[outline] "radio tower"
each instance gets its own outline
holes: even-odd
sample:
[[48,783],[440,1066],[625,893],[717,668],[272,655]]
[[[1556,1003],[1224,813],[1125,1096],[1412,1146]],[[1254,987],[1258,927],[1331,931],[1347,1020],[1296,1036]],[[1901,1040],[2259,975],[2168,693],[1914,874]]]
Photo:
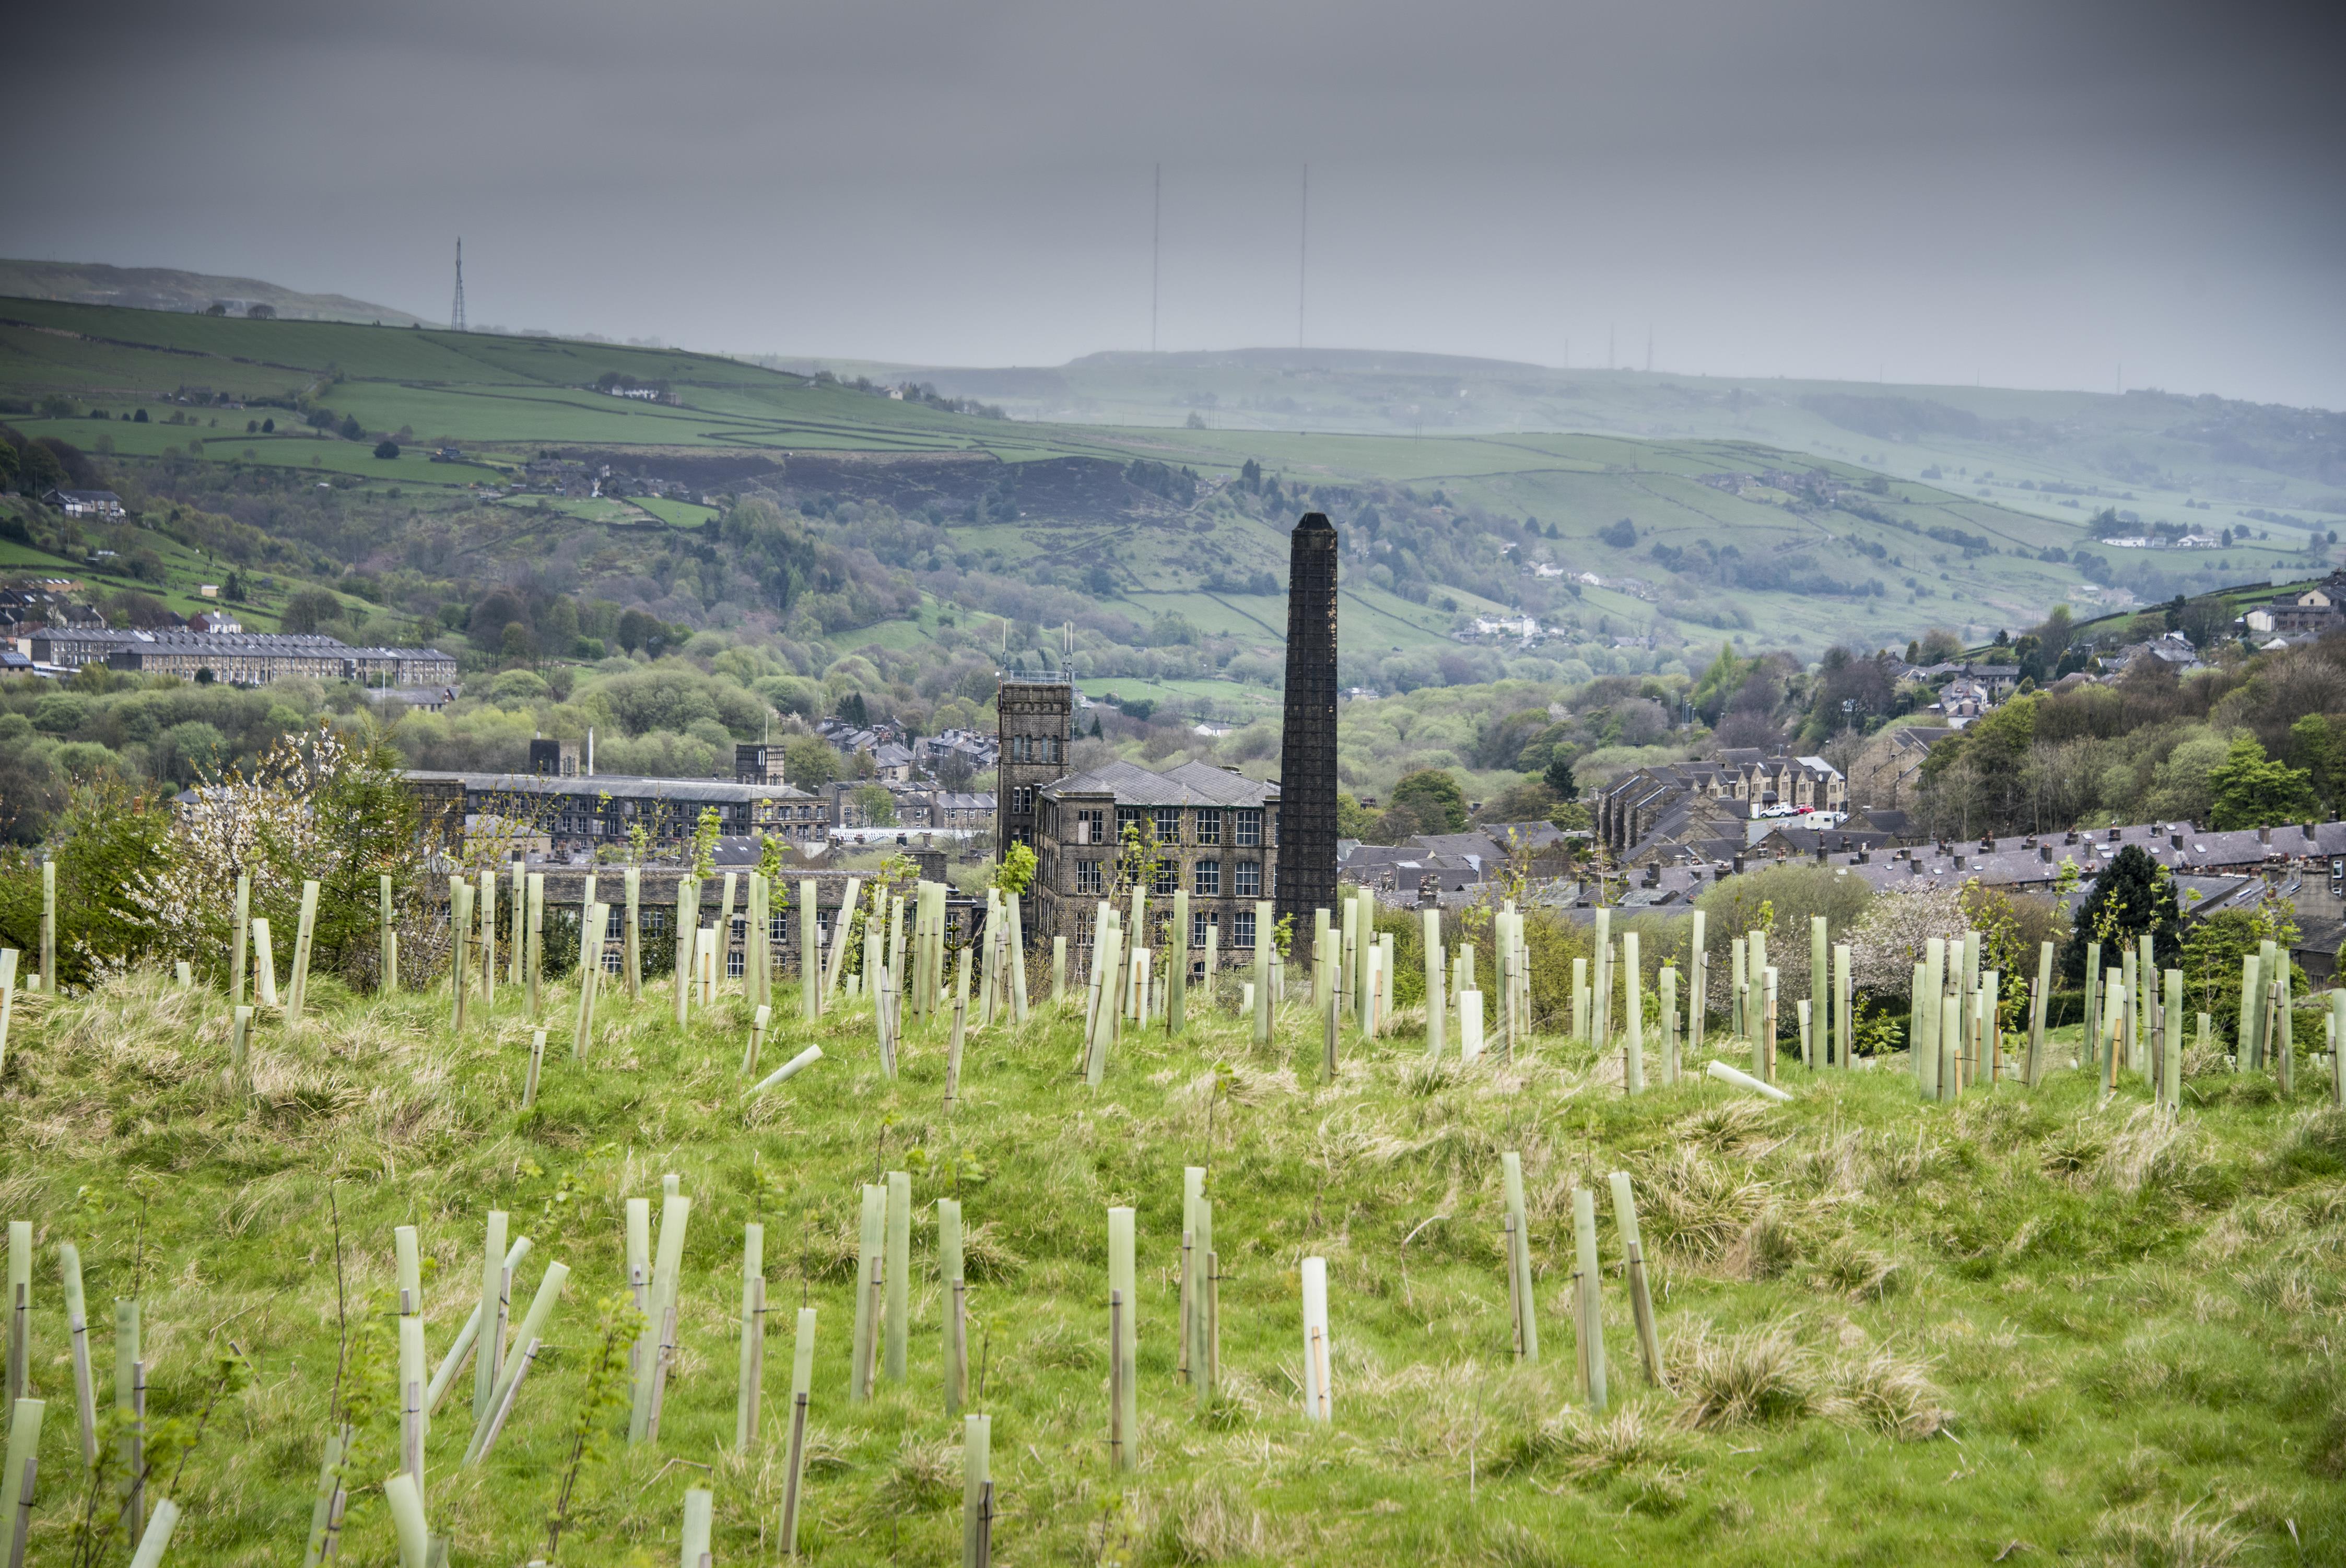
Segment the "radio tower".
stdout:
[[467,331],[462,263],[462,242],[460,238],[456,240],[454,292],[452,311],[452,331]]

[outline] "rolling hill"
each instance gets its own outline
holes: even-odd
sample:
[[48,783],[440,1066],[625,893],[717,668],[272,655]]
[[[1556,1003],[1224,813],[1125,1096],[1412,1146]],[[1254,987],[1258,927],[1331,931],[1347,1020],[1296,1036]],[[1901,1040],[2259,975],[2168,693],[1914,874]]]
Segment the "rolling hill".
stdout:
[[[222,467],[262,476],[306,470],[355,509],[387,503],[392,536],[435,513],[527,507],[527,552],[563,534],[634,527],[667,535],[697,526],[703,512],[633,503],[609,510],[510,494],[528,459],[550,454],[668,481],[670,496],[760,490],[803,510],[879,504],[943,532],[903,567],[950,567],[1075,592],[1148,623],[1174,611],[1200,630],[1277,642],[1278,604],[1234,586],[1284,567],[1284,532],[1305,504],[1328,508],[1348,533],[1346,651],[1374,679],[1377,661],[1437,657],[1464,618],[1502,609],[1533,612],[1556,634],[1537,651],[1594,668],[1650,668],[1723,633],[1818,652],[1838,640],[1902,643],[1925,624],[1947,624],[1977,636],[2034,621],[2055,602],[2096,603],[2086,579],[2154,597],[2306,569],[2314,530],[2281,527],[2221,553],[2112,550],[2087,531],[2098,495],[2031,513],[1958,479],[1890,478],[1847,455],[1799,455],[1749,435],[1784,433],[1755,409],[1744,425],[1649,434],[1197,428],[981,418],[926,401],[715,356],[595,342],[319,321],[260,321],[19,299],[0,300],[0,403],[14,427],[129,460]],[[372,455],[382,435],[401,444],[395,459]]]
[[256,279],[203,274],[168,268],[125,268],[96,263],[0,259],[0,295],[88,304],[112,305],[166,311],[205,312],[217,303],[241,316],[252,305],[264,305],[285,320],[360,321],[403,327],[420,321],[412,313],[338,294],[308,293]]
[[1182,426],[1196,419],[1219,431],[1449,435],[1572,430],[1654,440],[1753,442],[1934,484],[2061,523],[2108,505],[2188,530],[2250,525],[2280,535],[2338,528],[2346,514],[2346,415],[2140,390],[2121,395],[1940,385],[1901,385],[1551,367],[1456,356],[1360,351],[1259,349],[1186,353],[1105,352],[1046,368],[966,368],[760,357],[780,369],[932,384],[944,395],[984,399],[1025,420],[1095,424]]

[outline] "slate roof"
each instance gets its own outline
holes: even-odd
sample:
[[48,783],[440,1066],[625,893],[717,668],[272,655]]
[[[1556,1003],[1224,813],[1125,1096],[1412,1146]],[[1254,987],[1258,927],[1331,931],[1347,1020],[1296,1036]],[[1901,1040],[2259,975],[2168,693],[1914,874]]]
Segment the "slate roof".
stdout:
[[1119,759],[1044,786],[1039,794],[1047,799],[1107,795],[1120,804],[1145,806],[1260,807],[1279,799],[1279,784],[1252,779],[1206,763],[1188,760],[1159,774]]

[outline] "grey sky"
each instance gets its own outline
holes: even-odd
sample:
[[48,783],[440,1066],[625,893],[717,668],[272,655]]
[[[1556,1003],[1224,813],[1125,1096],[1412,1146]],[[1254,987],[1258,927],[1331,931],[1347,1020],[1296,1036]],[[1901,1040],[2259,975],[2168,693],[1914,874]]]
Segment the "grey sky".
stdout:
[[474,321],[661,338],[696,347],[962,363],[1042,362],[1148,342],[1150,165],[1164,164],[1161,346],[1178,350],[1296,341],[1298,171],[1311,164],[1308,341],[1571,362],[1642,364],[1649,325],[1661,369],[2094,388],[2127,383],[2346,408],[2341,8],[2251,4],[1552,4],[459,5],[229,4],[51,8],[15,30],[12,87],[15,188],[0,212],[0,253],[238,272],[444,316],[453,239],[463,233]]

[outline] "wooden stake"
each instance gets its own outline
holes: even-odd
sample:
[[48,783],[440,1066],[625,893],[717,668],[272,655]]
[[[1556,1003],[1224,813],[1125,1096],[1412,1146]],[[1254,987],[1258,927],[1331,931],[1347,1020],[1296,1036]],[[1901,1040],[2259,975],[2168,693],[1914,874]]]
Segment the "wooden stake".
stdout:
[[1525,1366],[1536,1366],[1540,1359],[1524,1183],[1519,1152],[1506,1151],[1502,1157],[1508,1278],[1515,1353]]
[[484,1005],[494,1007],[495,998],[496,911],[495,905],[497,879],[493,870],[484,865],[478,872],[478,919],[479,961],[482,999]]
[[485,1218],[479,1294],[474,1310],[475,1336],[484,1325],[488,1329],[476,1352],[471,1411],[475,1424],[486,1415],[503,1366],[502,1313],[507,1292],[508,1213],[491,1208]]
[[1331,1353],[1329,1331],[1326,1260],[1311,1256],[1301,1260],[1301,1288],[1304,1364],[1303,1391],[1304,1413],[1307,1420],[1324,1421],[1332,1420],[1332,1394],[1330,1385]]
[[762,1226],[750,1221],[744,1230],[743,1276],[735,1450],[747,1454],[757,1437],[761,1394],[765,1317],[765,1281],[762,1272]]
[[59,1262],[64,1292],[84,1467],[95,1465],[98,1459],[93,1373],[89,1352],[82,1270],[76,1245],[66,1241],[59,1246]]
[[[680,1194],[664,1193],[648,1298],[648,1330],[660,1333],[661,1339],[647,1349],[654,1352],[668,1343],[691,1200]],[[629,1437],[631,1442],[650,1441],[654,1409],[665,1374],[664,1361],[658,1353],[643,1354],[638,1366],[631,1411]]]
[[8,1223],[8,1252],[7,1266],[9,1313],[5,1398],[11,1404],[28,1396],[30,1342],[30,1284],[33,1247],[32,1222],[18,1220]]
[[140,1306],[137,1298],[115,1299],[115,1366],[113,1386],[117,1431],[117,1489],[124,1502],[123,1525],[127,1533],[135,1534],[140,1522],[138,1513],[138,1497],[134,1483],[142,1465],[138,1423],[143,1400],[139,1391],[141,1339]]
[[902,1382],[906,1379],[909,1330],[909,1301],[911,1199],[909,1173],[900,1171],[887,1172],[884,1225],[884,1259],[886,1288],[884,1300],[885,1352],[884,1373],[890,1382]]
[[[1193,1363],[1193,1371],[1201,1363],[1202,1374],[1197,1376],[1199,1410],[1207,1410],[1212,1408],[1218,1389],[1219,1357],[1219,1286],[1222,1277],[1219,1265],[1219,1253],[1209,1246],[1200,1246],[1206,1261],[1201,1282],[1205,1292],[1199,1341],[1202,1353]],[[1210,1236],[1212,1200],[1209,1198],[1201,1202],[1200,1217],[1203,1223],[1201,1236]]]
[[523,1380],[537,1358],[543,1343],[542,1339],[532,1337],[515,1362],[511,1377],[504,1380],[502,1397],[493,1410],[479,1442],[479,1458],[485,1459],[493,1449],[516,1402]]
[[880,1330],[880,1301],[887,1196],[884,1186],[866,1183],[862,1187],[858,1273],[857,1313],[852,1351],[851,1401],[858,1403],[869,1401],[872,1392],[872,1369]]
[[1639,956],[1639,941],[1637,933],[1630,931],[1621,937],[1621,950],[1626,1022],[1625,1093],[1631,1095],[1641,1094],[1645,1087],[1643,1033],[1643,996]]
[[[475,892],[471,884],[458,877],[450,882],[450,975],[452,1027],[460,1033],[465,1026],[471,984],[469,969],[473,947],[468,935]],[[265,922],[256,921],[256,942]],[[273,979],[268,988],[273,992]]]
[[[240,872],[237,876],[230,955],[230,1001],[232,1005],[241,1003],[246,996],[247,956],[250,942],[250,878],[249,872]],[[389,925],[389,877],[382,877],[384,919],[387,932]]]
[[541,1074],[546,1039],[548,1031],[541,1028],[533,1031],[528,1066],[520,1109],[526,1111],[534,1107]]
[[1666,1389],[1668,1384],[1643,1253],[1637,1216],[1629,1176],[1624,1172],[1612,1172],[1609,1177],[1617,1231],[1623,1242],[1626,1263],[1625,1272],[1640,1351],[1648,1382]]
[[818,1309],[804,1306],[798,1311],[793,1353],[790,1435],[784,1478],[784,1495],[781,1518],[781,1543],[786,1558],[798,1557],[798,1539],[811,1394],[811,1369]]
[[54,1000],[59,993],[56,949],[57,943],[57,901],[56,860],[45,855],[42,863],[42,911],[40,930],[41,989],[45,995]]
[[1137,1470],[1139,1460],[1139,1438],[1137,1362],[1137,1319],[1136,1210],[1128,1207],[1112,1207],[1107,1210],[1111,1382],[1110,1447],[1115,1469]]
[[959,1414],[967,1398],[967,1326],[962,1211],[958,1199],[940,1198],[937,1202],[939,1273],[946,1293],[943,1350],[944,1369],[944,1411],[948,1418]]
[[251,921],[251,934],[254,947],[255,976],[258,995],[262,1007],[277,1008],[280,1004],[273,963],[273,952],[269,921],[265,918],[256,917]]
[[985,1568],[989,1562],[991,1509],[990,1450],[990,1417],[982,1413],[964,1416],[964,1477],[963,1568]]
[[753,1013],[740,1071],[742,1076],[747,1077],[757,1072],[764,1037],[770,1020],[770,1009],[760,1003]]
[[24,1559],[25,1538],[28,1530],[39,1441],[46,1404],[41,1400],[12,1395],[4,1471],[0,1471],[0,1560],[20,1564]]
[[1606,1371],[1604,1342],[1600,1275],[1595,1225],[1593,1194],[1586,1187],[1573,1189],[1574,1219],[1576,1247],[1576,1286],[1579,1335],[1582,1342],[1585,1390],[1591,1410],[1601,1414],[1606,1407]]

